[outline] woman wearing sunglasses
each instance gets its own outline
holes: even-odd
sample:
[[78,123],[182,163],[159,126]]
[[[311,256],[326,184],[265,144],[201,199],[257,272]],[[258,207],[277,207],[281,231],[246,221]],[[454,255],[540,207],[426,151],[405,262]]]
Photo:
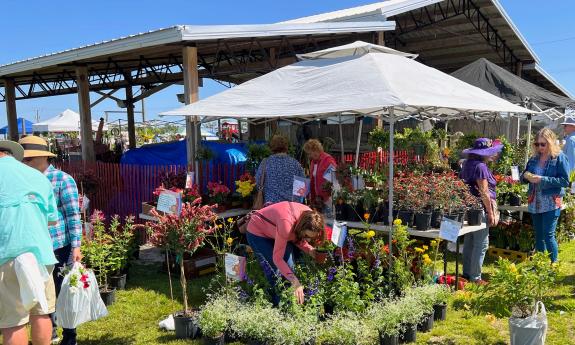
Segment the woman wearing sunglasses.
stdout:
[[562,198],[565,193],[564,188],[569,186],[569,166],[567,158],[561,151],[555,133],[548,128],[544,128],[537,133],[533,146],[535,154],[528,162],[523,175],[523,181],[529,183],[528,196],[528,207],[535,231],[536,250],[542,252],[548,251],[552,262],[557,261],[558,253],[558,247],[555,235],[556,228],[562,205]]

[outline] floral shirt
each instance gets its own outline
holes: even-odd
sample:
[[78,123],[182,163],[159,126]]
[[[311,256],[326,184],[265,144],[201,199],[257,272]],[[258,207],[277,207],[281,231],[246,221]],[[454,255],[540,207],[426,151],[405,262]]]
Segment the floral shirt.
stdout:
[[286,154],[275,154],[265,159],[259,166],[255,178],[258,188],[262,188],[259,185],[264,164],[265,166],[264,197],[264,204],[277,203],[283,201],[299,201],[299,198],[292,196],[294,176],[304,177],[304,173],[303,169],[298,161]]
[[[557,195],[545,195],[543,194],[539,184],[536,183],[533,197],[529,199],[528,209],[529,213],[534,214],[539,213],[543,213],[555,210],[561,207],[561,197]],[[533,172],[535,175],[544,176],[546,168],[542,167],[537,164]]]

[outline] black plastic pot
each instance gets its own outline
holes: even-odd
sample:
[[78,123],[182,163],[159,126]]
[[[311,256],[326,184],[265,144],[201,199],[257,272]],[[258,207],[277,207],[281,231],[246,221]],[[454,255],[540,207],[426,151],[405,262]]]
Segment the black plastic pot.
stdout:
[[440,228],[441,223],[443,216],[443,211],[441,210],[435,210],[432,212],[431,221],[431,227],[436,229]]
[[483,210],[481,209],[472,209],[467,211],[467,217],[466,215],[468,225],[471,226],[480,225],[482,222],[483,214]]
[[399,343],[399,335],[388,335],[380,333],[379,335],[379,339],[380,345],[398,345]]
[[446,319],[447,308],[447,304],[439,304],[433,306],[434,310],[434,320],[437,321],[445,321]]
[[224,345],[225,343],[225,337],[223,333],[221,336],[213,338],[209,337],[206,337],[202,338],[205,345]]
[[414,221],[415,227],[415,228],[420,231],[425,231],[429,230],[431,226],[431,222],[432,214],[431,212],[423,212],[419,213],[416,213],[414,217],[415,223]]
[[416,341],[417,329],[417,325],[415,324],[407,324],[404,329],[400,332],[399,339],[401,344],[411,343]]
[[451,213],[449,214],[444,214],[444,217],[455,221],[459,221],[459,214],[457,213]]
[[424,333],[426,332],[430,332],[433,327],[434,323],[434,314],[430,314],[428,315],[424,315],[424,316],[422,320],[419,324],[418,323],[417,330]]
[[411,226],[413,224],[414,212],[410,210],[400,210],[399,209],[397,218],[401,220],[403,225]]
[[109,284],[111,288],[114,288],[118,290],[124,290],[126,285],[127,278],[127,274],[121,274],[121,275],[109,277]]
[[508,196],[509,205],[512,206],[521,206],[522,201],[520,195],[513,193],[509,193]]
[[177,339],[194,339],[198,338],[200,333],[200,329],[196,319],[198,318],[193,315],[191,316],[183,316],[184,312],[174,313],[175,334]]
[[465,219],[465,213],[467,213],[463,210],[458,212],[458,216],[457,221],[463,224],[463,223]]
[[106,306],[111,306],[115,301],[115,289],[100,289],[100,295],[103,301]]

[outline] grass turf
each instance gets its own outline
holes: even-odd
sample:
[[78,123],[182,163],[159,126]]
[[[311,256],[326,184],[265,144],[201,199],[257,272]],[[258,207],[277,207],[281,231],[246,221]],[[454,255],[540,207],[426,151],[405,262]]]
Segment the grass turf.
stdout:
[[[166,332],[158,329],[158,322],[171,313],[182,308],[178,279],[173,279],[175,302],[170,298],[167,274],[159,272],[158,266],[135,265],[131,270],[127,290],[117,292],[115,304],[109,308],[110,315],[103,319],[82,325],[78,330],[78,343],[82,345],[103,344],[107,345],[164,344],[201,344],[201,341],[192,341],[176,340],[173,332]],[[450,307],[446,321],[436,323],[434,329],[426,334],[418,333],[416,344],[475,345],[496,345],[509,343],[507,319],[492,320],[483,316],[476,316],[468,311],[455,311]],[[552,290],[553,302],[547,306],[548,311],[549,327],[546,344],[551,345],[575,344],[575,242],[560,245],[560,259],[566,277]],[[188,286],[191,303],[195,305],[201,304],[204,294],[203,287],[207,286],[211,278],[206,277],[190,281]],[[494,268],[493,260],[487,257],[484,268],[487,278]],[[453,257],[449,264],[449,271],[454,272],[454,262]]]

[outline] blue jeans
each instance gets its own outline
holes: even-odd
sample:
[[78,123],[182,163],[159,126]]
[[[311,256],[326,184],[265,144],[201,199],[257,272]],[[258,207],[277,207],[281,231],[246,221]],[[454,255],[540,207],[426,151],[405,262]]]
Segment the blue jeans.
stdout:
[[[268,238],[255,235],[248,232],[246,234],[247,240],[254,253],[264,272],[266,278],[270,284],[271,288],[270,294],[272,297],[272,302],[275,306],[279,305],[280,298],[276,291],[278,280],[282,278],[281,274],[273,261],[273,256],[274,240]],[[288,241],[286,248],[284,259],[290,268],[293,269],[295,260],[299,257],[300,253],[299,249],[292,243]]]
[[[72,258],[71,253],[72,249],[70,244],[66,246],[61,248],[54,251],[55,256],[58,261],[54,268],[53,273],[53,280],[54,278],[56,296],[58,296],[60,292],[64,277],[60,273],[60,269],[66,265],[70,266],[72,263]],[[63,329],[63,340],[62,344],[76,344],[76,329]],[[52,337],[55,338],[57,337],[57,328],[56,324],[54,320],[54,314],[49,314],[52,321]]]
[[548,251],[552,262],[557,261],[558,255],[558,245],[555,236],[556,229],[561,210],[557,209],[552,211],[541,213],[532,214],[531,216],[535,232],[535,247],[538,252],[543,252]]
[[463,260],[463,276],[471,281],[476,281],[481,279],[482,267],[486,252],[487,252],[489,244],[489,229],[487,228],[482,230],[470,233],[464,235]]

